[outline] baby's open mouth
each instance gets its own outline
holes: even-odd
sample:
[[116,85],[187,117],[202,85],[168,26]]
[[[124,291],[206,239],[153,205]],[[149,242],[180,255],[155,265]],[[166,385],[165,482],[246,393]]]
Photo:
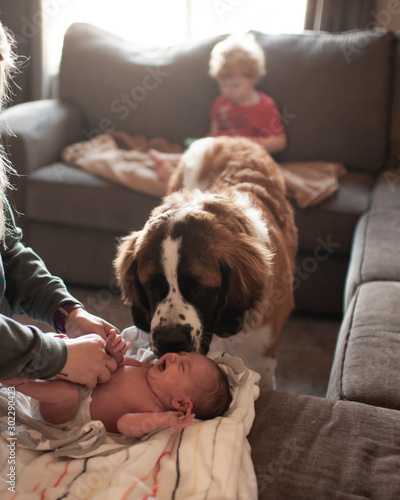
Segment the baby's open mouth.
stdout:
[[164,359],[158,366],[160,371],[163,372],[165,370],[166,366],[166,360]]

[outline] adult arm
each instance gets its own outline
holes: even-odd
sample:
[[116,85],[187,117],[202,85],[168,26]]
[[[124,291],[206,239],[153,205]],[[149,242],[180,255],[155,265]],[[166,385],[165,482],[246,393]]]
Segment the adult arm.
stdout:
[[50,335],[46,335],[37,328],[33,326],[25,326],[8,317],[0,314],[0,379],[10,378],[16,376],[24,375],[30,378],[49,378],[54,376],[61,371],[66,362],[68,348],[64,341]]
[[75,299],[67,290],[62,280],[54,276],[48,271],[44,262],[31,248],[27,247],[21,243],[22,231],[15,226],[12,212],[8,210],[7,216],[11,223],[8,229],[8,235],[6,239],[6,247],[3,251],[2,255],[6,285],[5,298],[10,307],[12,314],[27,314],[30,318],[44,322],[52,326],[57,331],[55,320],[57,310],[64,304],[74,304],[82,306],[71,311],[65,322],[65,333],[72,338],[92,333],[98,334],[105,340],[114,326],[102,319],[86,311],[80,302]]
[[15,226],[13,215],[9,206],[5,204],[4,209],[7,222],[5,244],[1,252],[3,269],[0,268],[0,376],[4,378],[20,375],[24,375],[33,378],[50,378],[62,372],[67,379],[93,388],[98,381],[103,382],[109,379],[111,371],[115,370],[116,362],[104,352],[104,340],[112,326],[100,319],[91,315],[81,308],[74,311],[82,311],[81,315],[76,314],[70,322],[66,321],[66,331],[69,335],[71,329],[76,333],[77,329],[81,334],[95,333],[97,329],[101,336],[95,335],[88,338],[63,340],[42,332],[38,328],[31,326],[23,326],[11,319],[12,314],[26,314],[33,319],[45,322],[56,330],[54,319],[56,311],[62,304],[69,303],[81,304],[69,293],[61,279],[51,275],[38,255],[30,248],[21,243],[22,231]]
[[90,388],[95,387],[98,382],[105,382],[109,380],[111,372],[115,370],[117,365],[114,359],[105,353],[103,340],[97,335],[86,335],[77,339],[64,339],[55,337],[51,334],[45,334],[35,327],[22,325],[14,320],[1,314],[0,319],[0,379],[7,379],[17,376],[24,376],[30,378],[48,379],[57,376],[65,380],[82,384]]
[[1,313],[7,313],[5,307],[9,309],[8,313],[15,314],[26,314],[33,319],[47,323],[55,329],[54,318],[57,309],[65,302],[80,304],[67,290],[62,280],[50,274],[41,258],[30,248],[22,244],[22,231],[16,227],[13,215],[9,205],[5,203],[4,210],[7,223],[6,229],[5,248],[1,251],[4,270],[4,276],[0,276],[5,287]]

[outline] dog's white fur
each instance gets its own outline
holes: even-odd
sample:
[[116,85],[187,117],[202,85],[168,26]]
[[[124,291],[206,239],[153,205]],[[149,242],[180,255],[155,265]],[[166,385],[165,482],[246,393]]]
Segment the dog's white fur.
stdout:
[[[171,325],[172,329],[177,324],[189,323],[193,329],[190,331],[195,352],[199,352],[200,348],[201,322],[198,313],[194,307],[184,299],[179,290],[178,281],[178,273],[179,255],[180,239],[173,240],[168,236],[162,243],[162,264],[166,278],[170,286],[168,295],[158,306],[151,322],[151,331],[153,331],[159,326],[161,321],[166,321],[166,326]],[[153,347],[152,337],[150,337],[150,346]]]

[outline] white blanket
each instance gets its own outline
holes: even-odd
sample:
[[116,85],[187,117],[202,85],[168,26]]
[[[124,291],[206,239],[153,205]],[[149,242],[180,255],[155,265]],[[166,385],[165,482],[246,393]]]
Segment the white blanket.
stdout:
[[[180,431],[164,428],[139,440],[131,440],[115,435],[92,434],[100,423],[94,422],[88,436],[91,440],[90,446],[85,450],[85,433],[78,428],[79,458],[70,458],[77,455],[70,442],[58,448],[54,435],[52,442],[46,435],[40,436],[38,428],[33,430],[34,441],[43,443],[39,446],[30,444],[28,436],[32,431],[24,417],[12,439],[8,432],[9,417],[1,409],[0,424],[1,437],[0,448],[0,498],[5,500],[13,498],[34,500],[43,498],[47,500],[64,498],[73,499],[136,499],[213,500],[234,499],[249,500],[257,498],[257,485],[247,437],[254,419],[254,401],[259,395],[258,385],[259,375],[247,369],[241,360],[215,351],[208,355],[216,360],[229,377],[233,399],[231,406],[224,416],[207,421],[196,421],[189,427]],[[145,362],[152,358],[147,336],[134,327],[126,330],[123,335],[135,343],[135,356]],[[17,444],[16,453],[13,449],[13,443]],[[15,413],[18,419],[19,408]]]

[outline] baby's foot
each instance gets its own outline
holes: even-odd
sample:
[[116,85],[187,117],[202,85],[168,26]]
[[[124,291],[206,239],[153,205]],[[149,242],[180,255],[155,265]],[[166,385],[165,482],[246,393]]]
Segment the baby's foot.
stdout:
[[170,161],[164,157],[159,151],[151,149],[147,152],[154,163],[154,169],[157,174],[161,180],[168,181],[171,176],[174,173],[175,169]]

